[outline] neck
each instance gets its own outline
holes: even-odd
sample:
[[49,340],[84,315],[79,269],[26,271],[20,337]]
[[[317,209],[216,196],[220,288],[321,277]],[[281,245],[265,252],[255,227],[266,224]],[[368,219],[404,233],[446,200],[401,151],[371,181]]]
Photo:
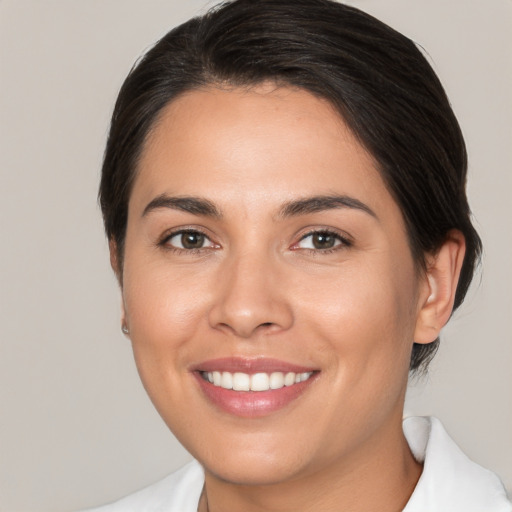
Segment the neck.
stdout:
[[399,428],[395,425],[386,432],[379,431],[354,453],[348,455],[317,471],[304,473],[288,480],[270,485],[243,485],[225,481],[205,470],[205,486],[198,510],[200,512],[290,512],[309,512],[321,510],[325,512],[348,510],[352,512],[365,512],[376,509],[380,512],[397,512],[403,510],[419,478],[422,468],[413,458],[401,428],[401,417]]

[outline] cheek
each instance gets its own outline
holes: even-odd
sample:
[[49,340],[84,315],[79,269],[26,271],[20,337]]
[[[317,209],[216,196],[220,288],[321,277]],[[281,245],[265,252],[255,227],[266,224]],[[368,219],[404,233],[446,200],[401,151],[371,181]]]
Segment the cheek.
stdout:
[[[317,344],[316,351],[328,354],[329,366],[327,370],[331,379],[332,395],[326,396],[323,406],[330,413],[325,416],[335,419],[336,426],[344,424],[347,432],[366,432],[378,425],[393,411],[400,410],[407,381],[415,321],[414,309],[410,306],[414,301],[414,281],[408,273],[394,277],[393,273],[371,272],[369,268],[364,272],[344,273],[342,277],[323,282],[316,281],[302,303],[305,313],[301,316],[308,319],[304,329],[310,331]],[[326,286],[332,292],[326,294]]]
[[155,331],[169,330],[176,333],[183,332],[190,328],[192,318],[201,304],[201,300],[204,294],[204,276],[196,271],[170,264],[162,255],[155,257],[154,251],[149,251],[140,242],[127,246],[124,270],[123,289],[123,299],[132,332],[140,329],[140,334],[149,336]]
[[302,293],[301,309],[306,313],[300,316],[307,318],[311,328],[320,333],[323,340],[337,359],[336,364],[348,367],[349,373],[354,377],[366,374],[364,370],[371,366],[371,374],[384,376],[385,372],[392,372],[398,368],[408,368],[408,360],[411,350],[416,317],[415,313],[416,293],[413,265],[394,270],[392,265],[386,265],[384,270],[381,265],[371,264],[334,273],[324,279],[311,280],[307,293]]
[[201,319],[205,317],[204,294],[193,286],[194,280],[187,279],[187,283],[175,276],[181,273],[171,273],[150,265],[137,265],[130,269],[128,264],[124,292],[123,291],[134,357],[139,375],[148,395],[166,423],[176,435],[180,434],[180,438],[187,438],[181,430],[184,414],[193,402],[188,375],[188,366],[196,355],[200,341],[205,338],[199,334],[203,326]]
[[141,377],[145,380],[147,375],[176,375],[184,370],[183,362],[194,347],[189,341],[198,339],[197,332],[206,316],[206,287],[202,279],[197,276],[191,278],[189,273],[177,270],[170,271],[169,267],[149,261],[137,260],[132,264],[128,260],[125,265],[125,273],[123,298],[133,346],[134,354]]

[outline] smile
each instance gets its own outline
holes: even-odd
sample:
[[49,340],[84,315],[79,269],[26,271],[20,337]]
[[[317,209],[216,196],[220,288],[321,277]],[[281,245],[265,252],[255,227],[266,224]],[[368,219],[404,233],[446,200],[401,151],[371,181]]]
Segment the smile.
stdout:
[[191,368],[191,374],[195,377],[202,395],[210,405],[218,411],[243,418],[261,418],[277,412],[290,406],[311,389],[315,387],[314,383],[320,376],[320,369],[295,364],[279,360],[266,358],[251,358],[231,357],[226,358],[204,361]]
[[313,372],[301,372],[303,373],[287,372],[258,373],[250,374],[241,372],[215,371],[202,371],[201,377],[213,385],[227,390],[261,392],[272,390],[278,390],[284,387],[292,386],[306,381],[312,376]]

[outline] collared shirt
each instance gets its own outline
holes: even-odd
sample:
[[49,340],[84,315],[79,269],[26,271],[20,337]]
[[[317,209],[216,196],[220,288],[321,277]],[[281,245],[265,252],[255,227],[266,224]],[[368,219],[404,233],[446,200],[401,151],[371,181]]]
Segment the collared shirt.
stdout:
[[[423,471],[418,483],[403,512],[512,512],[512,505],[499,478],[493,473],[470,460],[448,435],[439,420],[433,417],[411,417],[405,419],[403,423],[404,433],[414,457],[423,464]],[[204,472],[198,461],[193,461],[181,469],[158,482],[110,505],[91,510],[88,512],[197,512],[199,499],[204,483]]]

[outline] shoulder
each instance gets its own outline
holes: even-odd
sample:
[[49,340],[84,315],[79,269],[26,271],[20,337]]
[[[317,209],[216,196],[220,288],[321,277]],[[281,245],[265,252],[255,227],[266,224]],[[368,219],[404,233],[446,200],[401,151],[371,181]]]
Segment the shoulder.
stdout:
[[512,512],[512,504],[508,501],[504,487],[497,475],[469,459],[449,436],[439,420],[433,417],[412,417],[404,420],[403,428],[411,450],[416,459],[424,464],[423,472],[404,512],[462,511],[467,512]]
[[203,469],[196,460],[192,462],[161,480],[141,490],[123,498],[113,503],[82,512],[158,512],[162,511],[171,512],[196,512],[204,481]]

